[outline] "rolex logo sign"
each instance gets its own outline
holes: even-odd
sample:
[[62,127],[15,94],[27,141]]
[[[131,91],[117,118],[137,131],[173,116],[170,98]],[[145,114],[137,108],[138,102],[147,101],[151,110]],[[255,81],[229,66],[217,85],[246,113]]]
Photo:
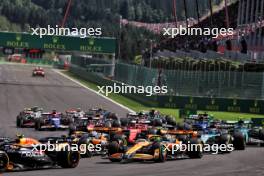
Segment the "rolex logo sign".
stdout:
[[172,103],[173,101],[173,96],[170,96],[169,99],[169,103]]
[[95,40],[92,38],[90,38],[88,42],[90,46],[91,45],[94,45]]
[[256,99],[254,102],[254,107],[258,107],[258,101]]
[[193,97],[190,97],[190,104],[193,104]]
[[58,37],[54,36],[53,38],[52,36],[52,41],[53,43],[57,43],[58,41]]
[[44,43],[43,48],[46,49],[60,50],[64,50],[66,49],[65,45],[60,42],[60,37],[58,36],[54,36],[52,37],[50,42]]
[[16,34],[16,41],[19,41],[17,42],[21,41],[22,38],[21,34]]
[[237,99],[234,99],[233,102],[233,106],[236,106],[237,104]]
[[211,104],[214,105],[215,105],[215,99],[211,99]]

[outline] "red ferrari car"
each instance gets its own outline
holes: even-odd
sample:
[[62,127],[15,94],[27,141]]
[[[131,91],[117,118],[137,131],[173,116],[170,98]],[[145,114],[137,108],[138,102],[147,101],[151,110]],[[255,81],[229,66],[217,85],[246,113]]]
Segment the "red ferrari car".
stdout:
[[38,76],[45,77],[45,73],[43,69],[43,68],[40,67],[36,67],[33,71],[32,75],[33,77]]

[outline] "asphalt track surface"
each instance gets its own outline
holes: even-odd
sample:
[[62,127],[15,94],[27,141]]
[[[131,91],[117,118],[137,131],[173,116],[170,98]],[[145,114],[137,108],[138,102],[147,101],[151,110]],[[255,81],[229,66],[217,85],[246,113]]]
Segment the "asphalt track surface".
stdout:
[[[37,105],[42,107],[46,110],[51,110],[55,108],[59,111],[63,111],[68,108],[73,107],[87,108],[101,105],[101,106],[117,113],[121,116],[125,115],[127,111],[84,88],[67,79],[50,69],[46,69],[46,78],[33,78],[31,75],[32,67],[26,66],[0,65],[0,136],[7,136],[14,137],[16,133],[22,133],[29,137],[34,137],[39,138],[49,136],[59,136],[67,132],[49,132],[47,131],[37,132],[33,129],[16,129],[15,124],[16,115],[24,108]],[[249,147],[244,151],[235,151],[230,154],[218,155],[206,155],[201,159],[184,159],[173,161],[168,161],[165,163],[139,162],[123,164],[119,163],[112,163],[99,157],[95,157],[81,160],[79,166],[74,169],[53,169],[32,171],[7,173],[1,175],[20,176],[94,176],[128,176],[132,175],[157,176],[168,176],[172,175],[187,176],[264,176],[264,148],[256,147]]]

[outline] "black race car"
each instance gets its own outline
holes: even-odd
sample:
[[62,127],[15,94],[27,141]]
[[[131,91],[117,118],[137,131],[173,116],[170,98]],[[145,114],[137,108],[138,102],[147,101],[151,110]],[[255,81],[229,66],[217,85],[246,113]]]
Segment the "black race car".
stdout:
[[34,107],[28,108],[24,108],[24,110],[20,112],[17,116],[16,121],[16,126],[21,128],[24,127],[34,127],[35,121],[35,119],[40,117],[43,111],[43,109],[36,106]]
[[79,119],[75,119],[71,124],[70,122],[69,129],[69,133],[70,135],[74,133],[76,131],[80,131],[87,132],[88,130],[87,131],[88,126],[91,121],[92,120],[88,120],[88,118],[77,118]]
[[[47,151],[49,150],[38,149],[41,143],[35,139],[29,138],[20,137],[20,138],[14,140],[7,138],[0,138],[0,171],[13,171],[28,170],[63,167],[61,168],[73,168],[77,167],[79,163],[80,155],[78,151],[65,150]],[[67,142],[56,144],[60,147],[68,144]]]

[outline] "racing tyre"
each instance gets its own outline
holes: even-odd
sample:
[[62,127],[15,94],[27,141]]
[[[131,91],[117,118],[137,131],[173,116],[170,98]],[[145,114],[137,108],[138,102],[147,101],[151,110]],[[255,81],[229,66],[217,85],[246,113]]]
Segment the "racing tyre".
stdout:
[[165,118],[167,122],[167,124],[174,126],[176,126],[176,122],[175,119],[169,116],[166,116]]
[[110,128],[112,127],[112,125],[111,121],[106,121],[105,123],[105,127]]
[[9,159],[6,153],[2,151],[0,151],[0,170],[4,169],[8,166],[9,160]]
[[112,127],[118,128],[121,127],[121,123],[120,120],[114,120],[112,123]]
[[180,123],[182,124],[178,124],[177,127],[178,130],[192,130],[192,126],[187,123]]
[[[122,145],[120,146],[127,146],[128,144],[128,142],[125,136],[123,135],[124,136],[120,135],[116,135],[114,136],[112,141],[116,141],[120,144]],[[124,151],[124,148],[123,149]]]
[[259,132],[259,139],[264,141],[264,129],[261,129]]
[[78,166],[80,158],[80,156],[79,152],[73,151],[61,151],[58,156],[58,165],[62,167],[63,168],[74,168]]
[[110,113],[108,117],[108,119],[118,120],[118,118],[116,114],[114,113]]
[[154,161],[157,162],[165,162],[167,159],[167,152],[164,145],[160,144],[161,143],[156,143],[156,145],[155,143],[153,147],[154,151],[154,157],[157,152],[158,154],[158,158],[155,158]]
[[187,151],[187,156],[188,154],[189,158],[195,159],[202,158],[203,154],[202,149],[202,142],[201,140],[196,138],[192,138],[190,141],[190,144],[193,144],[198,145],[196,149],[196,146],[194,149],[196,150],[191,151]]
[[[230,143],[231,145],[231,136],[228,134],[222,134],[219,138],[219,145],[223,145],[222,144],[226,145],[226,148]],[[218,152],[225,153],[229,153],[232,151],[227,150],[225,151],[221,151],[219,148],[220,151]]]
[[121,125],[122,126],[124,127],[128,126],[129,122],[129,119],[127,118],[122,118],[120,119]]
[[188,140],[188,136],[186,135],[179,135],[178,138],[179,141],[182,141],[182,143],[187,144]]
[[91,143],[92,144],[89,139],[85,136],[82,136],[79,140],[78,145],[81,146],[82,144],[86,147],[87,147],[84,154],[81,154],[81,157],[84,158],[88,158],[92,157],[92,153],[93,152],[89,151],[88,147],[89,149],[88,145],[89,147]]
[[181,124],[178,124],[177,127],[178,130],[184,130],[184,126],[181,122]]
[[151,128],[149,129],[148,130],[148,134],[155,135],[159,132],[158,131],[156,128]]
[[40,131],[41,131],[41,120],[39,119],[38,118],[35,122],[35,130]]
[[20,120],[20,128],[23,128],[24,123],[22,117]]
[[154,119],[153,122],[153,126],[157,127],[158,126],[162,126],[162,119]]
[[18,127],[22,127],[20,126],[21,124],[20,125],[21,118],[18,116],[17,115],[16,122],[16,126]]
[[[116,141],[112,141],[111,143],[110,141],[108,148],[108,152],[109,156],[113,155],[113,154],[121,152],[120,148],[120,144]],[[109,157],[109,160],[112,162],[121,162],[122,160],[122,158],[113,158]]]
[[190,124],[186,123],[184,123],[183,126],[184,126],[184,130],[192,130],[192,126]]
[[233,136],[234,140],[233,141],[233,145],[235,150],[245,150],[246,144],[243,134],[240,132],[235,132]]
[[76,131],[77,127],[75,125],[71,124],[69,127],[69,135],[71,135]]

